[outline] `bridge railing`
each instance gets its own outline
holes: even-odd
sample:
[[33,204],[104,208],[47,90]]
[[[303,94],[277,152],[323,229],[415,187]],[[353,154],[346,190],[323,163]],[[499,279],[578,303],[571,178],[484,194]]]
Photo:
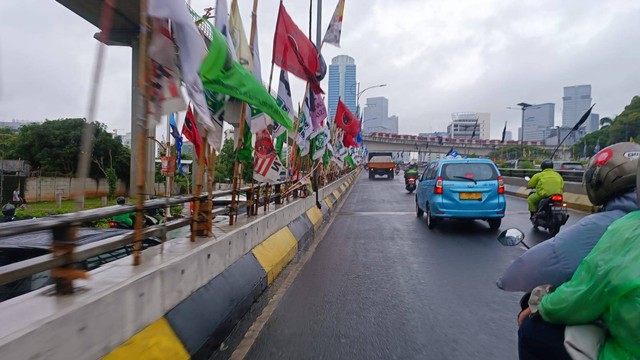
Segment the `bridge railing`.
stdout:
[[[137,212],[137,205],[117,205],[87,210],[42,218],[14,221],[0,225],[0,249],[4,239],[17,235],[41,231],[52,231],[51,253],[6,265],[0,267],[0,286],[52,269],[52,276],[55,280],[56,292],[60,294],[73,292],[72,282],[74,277],[79,279],[78,272],[84,270],[78,266],[84,261],[134,244],[134,231],[82,245],[75,245],[75,230],[84,223],[112,217],[118,215]],[[237,202],[235,211],[231,212],[229,201],[225,199],[221,207],[211,209],[212,218],[217,215],[237,212],[245,207],[248,215],[257,213],[257,208],[264,205],[265,211],[269,203],[282,204],[285,199],[292,195],[293,186],[284,192],[285,186],[291,183],[280,182],[255,188],[243,187],[239,191],[246,193],[247,201]],[[208,220],[190,214],[167,222],[143,228],[141,238],[158,237],[164,241],[168,232],[192,224],[192,232],[197,225]],[[198,201],[205,201],[209,199],[209,193],[203,193],[199,196],[190,195],[148,200],[144,202],[143,213],[148,210],[157,209]],[[211,202],[231,194],[232,190],[212,191]],[[70,278],[64,275],[75,274]]]

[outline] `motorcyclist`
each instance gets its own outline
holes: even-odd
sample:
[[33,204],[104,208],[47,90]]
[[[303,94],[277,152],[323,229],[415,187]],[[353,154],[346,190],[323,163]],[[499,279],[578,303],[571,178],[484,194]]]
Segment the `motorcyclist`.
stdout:
[[418,167],[417,163],[411,163],[404,173],[405,183],[406,184],[409,178],[417,178],[418,176]]
[[[572,338],[571,334],[576,335],[574,345],[580,354],[580,358],[591,359],[596,357],[600,360],[619,359],[640,359],[640,280],[640,219],[640,211],[634,211],[611,224],[596,246],[582,262],[571,279],[547,295],[541,294],[539,301],[533,303],[519,315],[518,344],[520,359],[571,359],[565,341]],[[576,334],[576,328],[567,325],[595,324],[601,320],[605,327],[592,327],[586,334],[583,326],[582,335]],[[600,344],[590,337],[598,333],[602,335]]]
[[[113,221],[123,224],[130,228],[133,228],[133,219],[135,218],[136,214],[135,212],[130,212],[128,213],[120,214],[113,217],[112,218]],[[119,205],[125,205],[126,201],[124,197],[119,195],[116,199],[116,203]]]
[[528,186],[537,190],[528,197],[528,206],[532,220],[537,210],[538,203],[544,198],[556,194],[563,194],[564,181],[561,175],[553,170],[553,162],[549,159],[545,159],[541,164],[542,171],[534,175],[529,181]]
[[3,206],[1,210],[3,215],[0,219],[0,223],[15,221],[15,213],[16,209],[14,205],[10,203],[8,203]]
[[636,169],[638,165],[638,156],[629,155],[640,152],[640,144],[626,142],[615,144],[603,149],[589,160],[583,181],[589,200],[593,205],[602,206],[603,211],[586,216],[574,224],[565,228],[553,238],[531,248],[510,264],[497,282],[497,286],[506,291],[529,292],[538,285],[549,284],[557,287],[571,278],[580,263],[594,247],[609,225],[626,214],[639,208],[636,198]]

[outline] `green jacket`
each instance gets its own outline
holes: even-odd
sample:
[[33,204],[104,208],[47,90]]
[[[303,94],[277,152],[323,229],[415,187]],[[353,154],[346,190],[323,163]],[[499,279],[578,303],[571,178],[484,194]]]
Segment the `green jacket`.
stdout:
[[563,194],[564,181],[561,175],[549,168],[532,176],[528,184],[530,188],[536,188],[536,193],[543,197],[550,196],[556,194]]
[[121,222],[128,225],[128,226],[133,227],[133,218],[134,216],[135,218],[136,214],[135,212],[130,212],[132,213],[128,213],[117,215],[113,217],[112,216],[112,220],[117,222]]
[[640,359],[640,211],[634,211],[612,223],[588,256],[583,260],[570,281],[558,287],[556,291],[544,297],[539,306],[539,311],[543,319],[549,322],[573,325],[590,323],[601,318],[607,325],[609,333],[599,356],[599,360],[620,359]]

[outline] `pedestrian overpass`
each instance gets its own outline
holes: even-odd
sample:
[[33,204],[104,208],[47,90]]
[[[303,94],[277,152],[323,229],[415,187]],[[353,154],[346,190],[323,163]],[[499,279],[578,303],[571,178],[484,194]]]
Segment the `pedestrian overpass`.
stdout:
[[[431,136],[404,135],[399,134],[374,132],[363,136],[363,141],[369,152],[386,152],[403,153],[417,152],[420,154],[430,154],[434,155],[447,154],[452,148],[460,154],[475,154],[481,156],[486,156],[498,147],[505,145],[519,145],[520,141],[506,141],[504,144],[499,140],[453,138],[446,138]],[[529,146],[546,147],[544,141],[525,141],[524,144]]]

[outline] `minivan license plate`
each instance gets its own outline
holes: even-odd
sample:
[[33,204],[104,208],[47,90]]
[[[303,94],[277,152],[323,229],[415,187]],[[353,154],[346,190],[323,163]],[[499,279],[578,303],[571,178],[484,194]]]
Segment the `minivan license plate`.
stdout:
[[460,200],[480,200],[482,196],[481,197],[481,193],[475,192],[461,192],[459,195]]

